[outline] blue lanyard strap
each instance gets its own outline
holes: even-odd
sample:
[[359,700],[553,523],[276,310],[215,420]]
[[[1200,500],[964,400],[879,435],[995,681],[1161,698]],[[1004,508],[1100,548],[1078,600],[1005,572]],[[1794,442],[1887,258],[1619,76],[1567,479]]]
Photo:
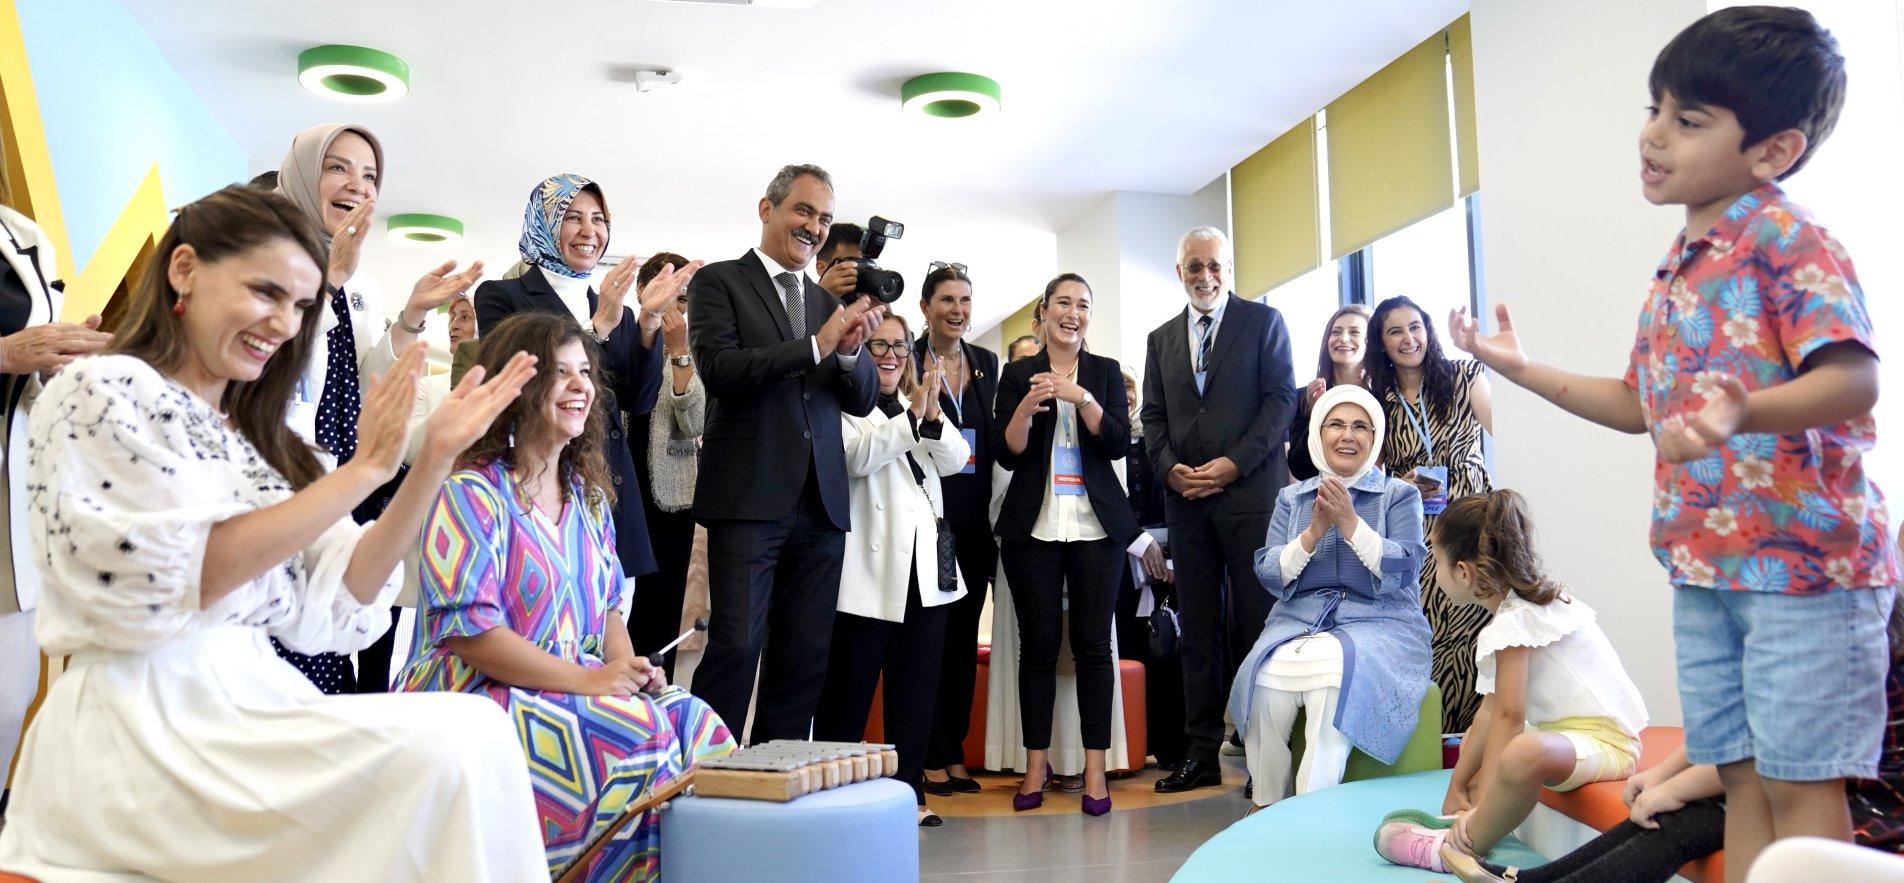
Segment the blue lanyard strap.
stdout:
[[[1424,421],[1410,404],[1406,396],[1401,390],[1396,389],[1397,397],[1410,420],[1416,429],[1424,445],[1426,455],[1431,464],[1434,458],[1434,445],[1432,438]],[[1425,413],[1425,397],[1422,409]]]

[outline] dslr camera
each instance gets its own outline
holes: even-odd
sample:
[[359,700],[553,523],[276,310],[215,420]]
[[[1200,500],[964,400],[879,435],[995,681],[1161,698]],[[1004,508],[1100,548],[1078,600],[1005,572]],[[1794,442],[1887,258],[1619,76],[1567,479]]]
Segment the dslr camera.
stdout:
[[842,302],[851,304],[864,295],[888,304],[900,299],[904,289],[904,280],[898,272],[880,268],[876,262],[889,240],[903,238],[904,224],[873,216],[864,229],[860,242],[861,256],[857,261],[857,282],[855,288],[843,295]]

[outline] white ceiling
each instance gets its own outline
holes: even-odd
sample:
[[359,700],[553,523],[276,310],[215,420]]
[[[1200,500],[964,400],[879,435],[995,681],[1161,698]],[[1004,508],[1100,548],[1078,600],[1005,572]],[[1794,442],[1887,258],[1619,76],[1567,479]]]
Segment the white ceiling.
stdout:
[[[464,220],[468,239],[455,249],[387,245],[380,225],[365,262],[395,300],[418,274],[446,258],[483,259],[497,275],[514,260],[522,208],[530,187],[549,173],[576,172],[601,180],[614,212],[613,252],[645,254],[664,249],[711,260],[735,257],[759,239],[754,205],[774,169],[787,162],[819,162],[835,175],[838,219],[861,222],[873,212],[908,224],[907,238],[888,247],[886,263],[916,283],[932,258],[971,265],[981,330],[1023,304],[1055,269],[1055,233],[1112,190],[1189,194],[1464,11],[1467,0],[1051,0],[825,0],[803,11],[632,0],[342,0],[260,3],[255,0],[124,0],[126,6],[252,159],[252,172],[276,167],[294,132],[318,122],[362,122],[386,144],[386,180],[378,213],[435,212]],[[412,66],[411,93],[393,105],[347,105],[308,94],[295,82],[297,52],[320,43],[358,43],[396,53]],[[986,120],[955,122],[901,116],[898,89],[907,77],[937,70],[970,70],[1000,81],[1004,111]],[[674,92],[642,95],[613,73],[624,65],[665,65],[685,75]]]

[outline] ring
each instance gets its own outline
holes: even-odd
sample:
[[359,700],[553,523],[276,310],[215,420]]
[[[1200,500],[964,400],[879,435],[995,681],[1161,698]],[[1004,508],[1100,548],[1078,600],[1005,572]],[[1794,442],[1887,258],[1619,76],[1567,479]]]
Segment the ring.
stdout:
[[357,232],[357,227],[353,225],[347,226],[346,231],[347,235],[355,235]]

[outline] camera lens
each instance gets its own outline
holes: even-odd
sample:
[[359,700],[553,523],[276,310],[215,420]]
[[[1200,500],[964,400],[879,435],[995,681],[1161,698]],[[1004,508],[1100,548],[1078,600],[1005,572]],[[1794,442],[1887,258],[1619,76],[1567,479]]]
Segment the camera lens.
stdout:
[[891,303],[899,299],[904,291],[904,278],[897,272],[880,268],[873,261],[861,259],[858,264],[857,282],[854,290],[842,299],[845,303],[851,303],[863,294],[874,298],[883,303]]

